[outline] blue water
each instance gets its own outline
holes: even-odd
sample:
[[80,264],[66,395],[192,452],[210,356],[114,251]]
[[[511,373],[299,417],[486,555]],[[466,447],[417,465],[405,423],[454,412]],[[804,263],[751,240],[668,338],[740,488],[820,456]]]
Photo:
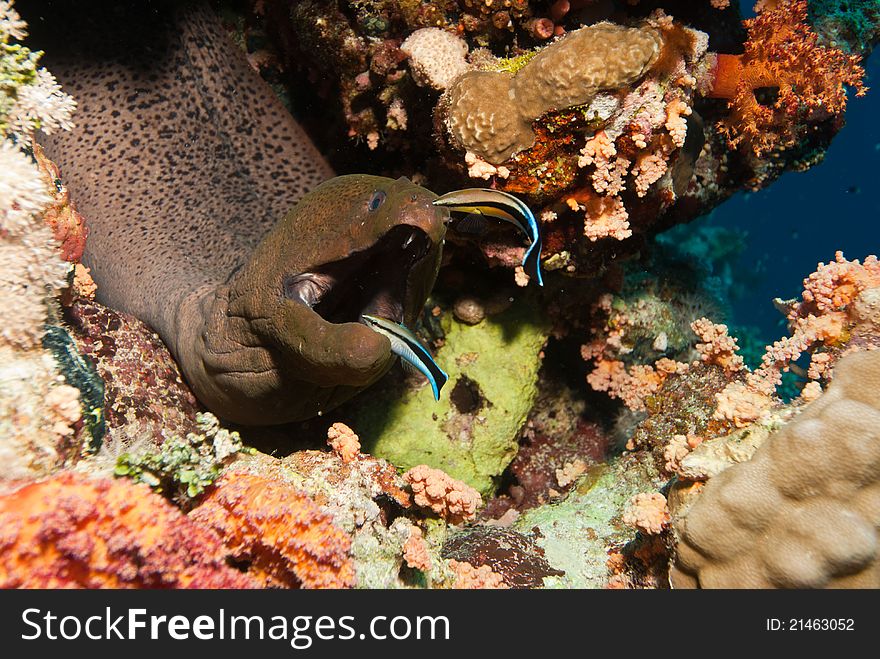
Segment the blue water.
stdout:
[[[880,253],[880,103],[880,54],[876,50],[866,63],[868,94],[862,98],[850,98],[846,116],[846,125],[833,140],[823,162],[805,172],[789,172],[758,193],[739,193],[716,209],[705,221],[724,227],[748,230],[747,246],[737,261],[737,269],[750,284],[733,301],[733,324],[757,326],[765,339],[772,340],[781,336],[781,317],[771,303],[773,297],[790,298],[800,295],[802,279],[815,270],[818,262],[833,260],[835,251],[841,249],[850,260]],[[749,276],[757,271],[758,277]]]

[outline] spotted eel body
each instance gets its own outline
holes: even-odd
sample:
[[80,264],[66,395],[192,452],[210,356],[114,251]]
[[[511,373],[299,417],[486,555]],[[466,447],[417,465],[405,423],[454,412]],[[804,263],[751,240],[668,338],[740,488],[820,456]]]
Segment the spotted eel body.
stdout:
[[[196,395],[219,416],[240,423],[267,424],[305,418],[333,407],[380,377],[394,362],[386,339],[357,322],[360,311],[385,311],[411,321],[423,303],[436,276],[447,211],[430,206],[435,195],[406,181],[362,176],[338,177],[318,186],[333,175],[329,165],[234,43],[210,8],[203,2],[74,3],[50,2],[39,18],[29,15],[33,42],[46,51],[45,63],[77,101],[76,128],[69,134],[43,137],[48,155],[56,162],[90,228],[84,261],[92,270],[101,303],[137,316],[154,327],[175,355]],[[332,299],[335,317],[332,323],[315,311]],[[365,272],[374,263],[385,262],[386,271]],[[306,282],[292,293],[284,286],[291,281]],[[399,264],[401,284],[387,268]],[[347,309],[347,298],[356,298],[359,308]],[[389,232],[400,226],[410,227],[388,239]],[[419,233],[418,242],[404,235],[410,229]],[[370,207],[381,193],[381,208]]]

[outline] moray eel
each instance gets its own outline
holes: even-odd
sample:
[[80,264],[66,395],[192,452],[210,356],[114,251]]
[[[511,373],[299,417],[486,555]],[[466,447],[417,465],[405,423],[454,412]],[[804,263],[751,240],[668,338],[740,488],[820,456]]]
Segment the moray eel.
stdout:
[[228,37],[218,19],[204,3],[98,3],[46,2],[42,13],[28,4],[33,43],[46,50],[45,64],[79,103],[74,132],[42,138],[90,228],[84,261],[92,270],[101,303],[133,314],[153,327],[172,351],[197,398],[221,418],[243,424],[274,424],[307,418],[328,411],[381,377],[395,361],[388,338],[357,321],[365,313],[412,325],[436,279],[448,210],[432,205],[436,195],[407,181],[362,175],[336,177],[319,152]]

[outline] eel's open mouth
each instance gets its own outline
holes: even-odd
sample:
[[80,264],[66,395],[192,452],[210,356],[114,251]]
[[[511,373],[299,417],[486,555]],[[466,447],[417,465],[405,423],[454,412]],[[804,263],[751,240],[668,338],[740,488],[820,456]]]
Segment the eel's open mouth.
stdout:
[[410,276],[414,267],[427,256],[433,244],[427,234],[417,227],[403,224],[394,227],[368,249],[357,252],[343,259],[319,266],[312,271],[286,277],[283,283],[285,297],[310,307],[324,319],[332,323],[358,322],[363,313],[403,323]]

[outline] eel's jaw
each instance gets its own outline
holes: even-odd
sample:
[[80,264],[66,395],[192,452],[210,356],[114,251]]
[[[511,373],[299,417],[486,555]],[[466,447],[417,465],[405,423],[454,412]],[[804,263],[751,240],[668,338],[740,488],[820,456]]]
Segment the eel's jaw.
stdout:
[[419,276],[424,262],[428,259],[435,245],[424,231],[412,225],[402,224],[394,227],[372,246],[340,260],[319,266],[310,271],[285,277],[283,284],[284,298],[308,306],[328,322],[335,323],[358,322],[364,313],[404,323],[414,286],[413,278]]

